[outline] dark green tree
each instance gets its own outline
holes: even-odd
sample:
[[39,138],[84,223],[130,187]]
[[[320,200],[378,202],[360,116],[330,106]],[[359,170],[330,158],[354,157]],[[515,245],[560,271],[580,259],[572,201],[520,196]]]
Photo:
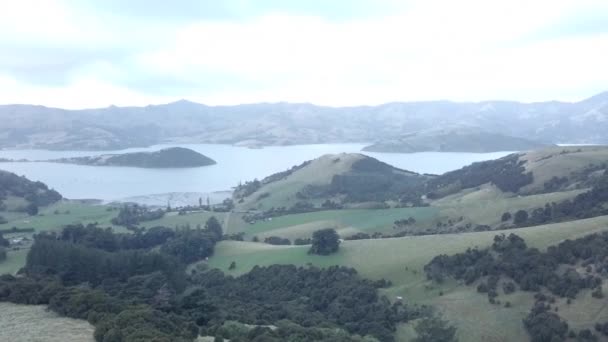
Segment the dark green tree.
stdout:
[[444,342],[453,342],[457,341],[456,336],[455,338],[456,328],[448,324],[448,322],[436,317],[422,319],[415,328],[417,336],[413,341],[420,342],[435,342],[439,341]]
[[339,240],[339,236],[335,230],[330,228],[319,230],[313,233],[312,241],[312,245],[308,253],[310,254],[327,255],[334,253],[338,251],[340,242]]
[[0,247],[8,247],[10,245],[9,241],[2,236],[2,234],[0,234]]
[[215,236],[218,241],[222,238],[223,234],[223,230],[221,225],[215,216],[211,216],[207,221],[205,225],[205,229],[214,236]]
[[516,225],[522,225],[526,223],[528,219],[528,212],[524,210],[520,210],[515,213],[513,223]]

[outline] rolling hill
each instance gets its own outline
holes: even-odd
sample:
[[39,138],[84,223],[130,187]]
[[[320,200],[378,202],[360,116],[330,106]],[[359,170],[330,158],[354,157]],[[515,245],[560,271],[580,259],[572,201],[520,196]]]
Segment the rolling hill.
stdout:
[[94,156],[67,158],[50,161],[54,162],[67,163],[96,166],[121,166],[151,168],[177,168],[206,166],[216,164],[216,162],[208,157],[190,149],[178,147],[174,147],[152,152],[138,152],[119,154],[111,154]]
[[382,140],[366,147],[362,151],[379,152],[402,153],[427,152],[467,152],[484,153],[502,151],[525,151],[547,147],[552,145],[528,139],[509,136],[497,133],[487,132],[474,128],[456,128],[452,129],[438,129],[422,131],[405,134],[394,139]]
[[238,210],[265,210],[281,207],[289,207],[304,203],[312,204],[318,207],[324,205],[326,209],[345,206],[356,207],[366,203],[374,203],[383,205],[387,201],[402,202],[404,205],[412,201],[417,202],[419,196],[409,196],[408,190],[417,189],[432,176],[422,175],[412,172],[398,169],[375,159],[361,154],[344,154],[326,155],[311,161],[306,162],[289,170],[272,175],[260,181],[254,181],[239,185],[235,190],[234,197]]

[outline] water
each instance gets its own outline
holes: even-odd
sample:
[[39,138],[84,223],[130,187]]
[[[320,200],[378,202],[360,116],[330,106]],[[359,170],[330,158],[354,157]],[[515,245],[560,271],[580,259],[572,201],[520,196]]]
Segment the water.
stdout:
[[[0,158],[38,160],[42,160],[109,153],[121,153],[139,151],[148,151],[175,146],[190,148],[210,157],[217,161],[216,165],[194,168],[170,169],[150,169],[126,167],[105,167],[74,165],[43,162],[0,163],[0,168],[26,177],[32,180],[40,180],[70,199],[91,198],[106,200],[116,200],[130,197],[170,193],[209,193],[229,190],[240,182],[263,177],[328,153],[359,152],[367,144],[327,144],[266,147],[262,149],[252,149],[227,145],[207,144],[177,144],[173,145],[159,145],[146,148],[136,148],[117,151],[90,152],[84,151],[8,150],[0,150]],[[444,153],[432,152],[405,154],[365,152],[363,153],[400,168],[422,173],[440,174],[479,161],[499,158],[511,152],[481,153]]]

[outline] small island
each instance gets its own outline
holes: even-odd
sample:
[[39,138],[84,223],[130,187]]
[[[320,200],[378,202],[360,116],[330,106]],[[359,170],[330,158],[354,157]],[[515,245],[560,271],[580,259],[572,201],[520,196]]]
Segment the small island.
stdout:
[[93,166],[118,166],[148,168],[182,168],[206,166],[216,164],[214,160],[204,155],[190,149],[179,147],[173,147],[151,152],[138,152],[119,154],[108,154],[96,156],[77,157],[52,160],[50,162],[66,163]]

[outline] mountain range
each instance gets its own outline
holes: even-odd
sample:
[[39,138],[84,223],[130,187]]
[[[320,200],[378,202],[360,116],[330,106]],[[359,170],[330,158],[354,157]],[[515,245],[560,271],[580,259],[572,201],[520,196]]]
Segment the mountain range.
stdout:
[[32,105],[0,105],[0,148],[25,148],[107,150],[166,143],[222,143],[251,146],[305,144],[318,143],[376,142],[385,139],[397,138],[411,132],[457,126],[473,127],[485,132],[491,132],[549,143],[608,143],[608,91],[579,102],[560,102],[556,101],[529,103],[505,101],[459,102],[442,101],[389,103],[375,106],[337,107],[320,106],[304,103],[267,103],[226,106],[209,106],[184,100],[162,105],[151,105],[143,107],[110,107],[94,109],[69,110]]

